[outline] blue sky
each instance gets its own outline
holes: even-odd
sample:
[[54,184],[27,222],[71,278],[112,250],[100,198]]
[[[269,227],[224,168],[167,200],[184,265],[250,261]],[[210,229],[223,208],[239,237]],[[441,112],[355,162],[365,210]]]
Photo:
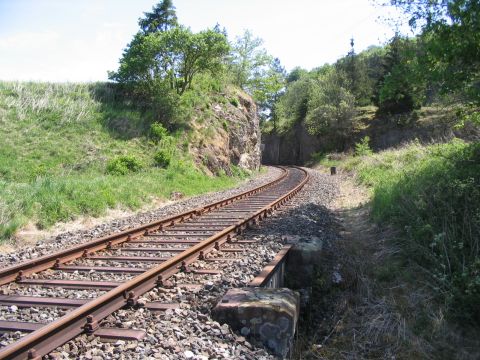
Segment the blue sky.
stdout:
[[[116,69],[123,49],[138,29],[137,20],[158,1],[152,0],[0,0],[0,80],[83,81],[99,81],[107,79],[107,71]],[[327,63],[331,63],[349,51],[349,40],[353,35],[357,52],[371,45],[382,44],[393,35],[393,28],[376,19],[380,16],[385,16],[392,10],[376,7],[369,0],[173,0],[180,23],[190,26],[195,32],[217,24],[226,27],[231,40],[248,29],[264,40],[264,46],[271,55],[279,57],[283,65],[289,70],[296,66],[308,69]]]

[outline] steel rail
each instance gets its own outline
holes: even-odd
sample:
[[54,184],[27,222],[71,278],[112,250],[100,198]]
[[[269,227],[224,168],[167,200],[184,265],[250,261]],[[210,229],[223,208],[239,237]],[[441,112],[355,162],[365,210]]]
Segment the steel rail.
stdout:
[[16,342],[11,344],[0,351],[0,359],[39,359],[59,346],[83,333],[92,334],[98,327],[98,322],[117,310],[129,305],[137,305],[138,297],[157,286],[164,285],[165,280],[182,269],[186,270],[188,265],[198,259],[203,259],[206,254],[214,249],[219,249],[220,245],[230,240],[238,232],[243,230],[251,223],[262,219],[289,200],[298,193],[309,179],[309,175],[304,169],[298,168],[304,173],[305,177],[298,185],[276,200],[270,203],[247,218],[242,220],[205,240],[189,248],[183,252],[150,269],[93,300],[68,313],[62,317],[23,337]]
[[116,245],[146,234],[151,231],[157,230],[162,227],[167,227],[183,221],[230,204],[238,200],[244,199],[278,183],[286,177],[288,172],[283,167],[277,167],[283,170],[282,175],[273,181],[261,186],[213,203],[208,204],[202,207],[176,215],[162,219],[114,234],[109,235],[50,254],[49,254],[15,265],[0,270],[0,286],[14,281],[24,276],[52,268],[57,264],[61,264],[67,262],[80,258],[85,255],[97,252],[111,246]]

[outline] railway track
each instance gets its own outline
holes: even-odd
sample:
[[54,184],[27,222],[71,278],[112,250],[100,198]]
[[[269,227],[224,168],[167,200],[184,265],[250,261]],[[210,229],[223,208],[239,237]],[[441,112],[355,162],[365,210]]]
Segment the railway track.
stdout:
[[[0,306],[18,309],[34,307],[45,309],[47,320],[40,323],[22,321],[21,315],[18,319],[0,320],[0,332],[20,332],[25,335],[18,340],[0,349],[0,359],[39,359],[80,334],[90,334],[109,339],[137,339],[144,335],[141,331],[102,326],[102,320],[121,308],[141,306],[153,311],[170,309],[176,305],[156,301],[146,302],[140,301],[141,296],[156,287],[170,287],[169,278],[180,271],[197,276],[218,274],[216,267],[199,269],[191,265],[199,261],[208,263],[227,262],[233,259],[230,255],[242,252],[242,245],[250,244],[249,240],[236,240],[235,236],[251,225],[262,220],[293,197],[308,180],[308,173],[299,167],[283,168],[282,175],[272,182],[257,188],[218,202],[126,231],[98,239],[58,252],[0,270]],[[49,320],[48,308],[63,309],[64,316]],[[55,292],[47,289],[59,289],[70,292],[71,296],[56,297]]]

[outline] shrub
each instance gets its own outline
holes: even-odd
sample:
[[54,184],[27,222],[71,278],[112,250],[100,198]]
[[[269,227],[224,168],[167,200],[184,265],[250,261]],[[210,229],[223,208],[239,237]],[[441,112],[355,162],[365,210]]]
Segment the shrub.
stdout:
[[230,102],[233,106],[238,107],[239,105],[239,103],[237,99],[236,98],[232,98],[231,97]]
[[360,142],[355,144],[355,155],[358,156],[362,156],[371,155],[373,152],[370,147],[369,144],[370,140],[369,136],[365,136]]
[[158,123],[152,123],[150,127],[150,136],[153,141],[158,142],[165,138],[165,137],[169,135],[167,130],[162,124]]
[[137,172],[143,168],[142,162],[135,157],[136,156],[130,155],[121,156],[110,160],[107,165],[107,173],[114,175],[125,175],[130,172]]
[[171,161],[171,157],[168,153],[163,150],[159,150],[154,156],[155,165],[159,167],[165,168],[169,166]]

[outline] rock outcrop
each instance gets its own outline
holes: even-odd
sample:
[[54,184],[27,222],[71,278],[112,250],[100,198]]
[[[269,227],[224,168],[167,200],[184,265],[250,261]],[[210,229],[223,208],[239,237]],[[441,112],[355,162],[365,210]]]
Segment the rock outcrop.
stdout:
[[203,118],[194,119],[193,126],[198,137],[197,145],[192,146],[191,151],[198,162],[202,162],[212,173],[218,174],[223,171],[227,174],[231,174],[230,165],[234,165],[246,170],[259,170],[261,161],[261,153],[260,149],[261,137],[257,108],[252,98],[242,91],[232,88],[224,97],[224,102],[213,103],[208,110],[203,112]]

